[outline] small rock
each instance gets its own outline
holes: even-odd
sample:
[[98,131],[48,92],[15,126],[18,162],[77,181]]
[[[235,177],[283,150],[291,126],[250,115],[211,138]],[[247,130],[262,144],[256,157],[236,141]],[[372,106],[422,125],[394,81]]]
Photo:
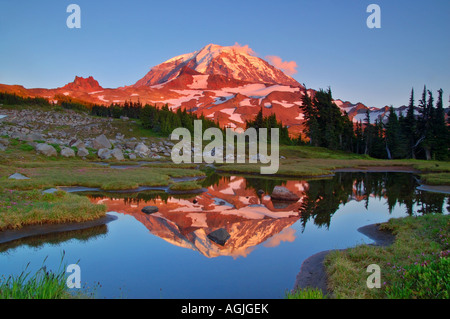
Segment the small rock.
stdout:
[[142,211],[143,212],[147,214],[152,214],[158,212],[158,207],[154,206],[147,206],[143,208]]

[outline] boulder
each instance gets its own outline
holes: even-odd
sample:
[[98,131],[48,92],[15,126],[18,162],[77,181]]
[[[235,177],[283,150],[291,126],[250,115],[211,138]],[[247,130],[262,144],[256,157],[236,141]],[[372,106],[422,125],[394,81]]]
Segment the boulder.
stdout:
[[63,147],[60,152],[61,156],[66,157],[73,157],[75,156],[75,152],[72,148],[64,147]]
[[114,149],[110,152],[111,156],[117,160],[121,161],[124,160],[124,156],[122,152],[123,151],[117,148]]
[[81,148],[78,148],[77,156],[82,157],[88,156],[89,155],[89,151],[84,147],[79,147]]
[[207,235],[208,238],[212,241],[222,246],[224,246],[226,242],[230,237],[230,234],[223,228],[221,228],[214,231]]
[[142,212],[144,212],[146,214],[152,214],[158,212],[158,207],[154,206],[144,206],[146,207],[142,208]]
[[295,194],[290,191],[286,188],[281,186],[275,186],[272,192],[271,197],[272,200],[287,201],[298,201],[300,198]]
[[33,141],[37,140],[38,141],[42,141],[44,140],[44,136],[42,134],[35,132],[30,133],[27,137],[28,142],[29,141]]
[[134,154],[129,154],[129,159],[132,160],[136,159],[136,155]]
[[150,149],[143,143],[139,143],[135,148],[135,152],[138,156],[143,157],[147,157],[149,155],[150,151]]
[[131,149],[135,149],[135,148],[137,144],[137,142],[136,142],[129,141],[125,142],[125,147]]
[[79,148],[77,149],[84,147],[86,147],[83,141],[82,141],[78,139],[75,139],[70,141],[69,146]]
[[57,152],[55,148],[52,146],[45,143],[38,143],[36,146],[36,151],[40,154],[42,154],[46,156],[57,156]]
[[31,179],[19,173],[16,173],[8,177],[8,179],[21,180]]
[[43,194],[52,194],[58,192],[59,190],[55,188],[49,188],[51,189],[47,189],[41,192]]
[[110,149],[112,146],[111,142],[108,139],[104,134],[102,134],[94,139],[92,143],[93,148],[97,150],[104,149]]
[[97,154],[99,158],[104,159],[102,160],[110,159],[111,157],[111,151],[109,149],[103,148],[101,149],[99,149]]
[[10,142],[9,141],[7,138],[0,138],[0,145],[7,146],[8,146]]

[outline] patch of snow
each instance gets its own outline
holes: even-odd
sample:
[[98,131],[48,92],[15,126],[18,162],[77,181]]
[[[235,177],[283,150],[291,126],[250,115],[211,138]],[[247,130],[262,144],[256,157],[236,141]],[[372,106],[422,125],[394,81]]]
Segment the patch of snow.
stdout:
[[104,99],[104,95],[101,95],[97,96],[98,99],[105,102],[109,102],[109,100]]
[[280,105],[284,107],[285,108],[290,108],[294,106],[294,104],[292,103],[288,103],[290,102],[284,101],[284,100],[280,102],[280,101],[273,100],[272,103],[275,103]]
[[225,92],[238,93],[253,98],[262,98],[275,91],[284,92],[295,92],[299,91],[299,88],[293,88],[289,86],[279,85],[274,85],[267,87],[263,84],[247,84],[247,85],[235,88],[225,88],[221,90]]
[[209,75],[193,75],[193,83],[187,86],[190,88],[193,89],[203,89],[207,88],[208,81]]

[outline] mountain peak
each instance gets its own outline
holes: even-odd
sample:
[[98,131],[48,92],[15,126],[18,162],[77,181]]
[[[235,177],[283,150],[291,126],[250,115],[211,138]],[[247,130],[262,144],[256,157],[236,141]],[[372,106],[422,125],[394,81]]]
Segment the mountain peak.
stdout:
[[246,45],[242,46],[238,44],[231,46],[222,46],[210,43],[197,51],[177,56],[166,61],[154,67],[141,79],[134,84],[134,87],[151,86],[164,83],[173,79],[179,76],[183,68],[188,67],[193,70],[203,74],[214,75],[219,75],[242,81],[253,83],[278,84],[298,87],[302,87],[296,80],[281,71],[264,60],[256,56],[253,50]]
[[88,92],[100,90],[104,90],[103,89],[99,84],[97,80],[96,80],[91,76],[87,77],[87,78],[76,76],[75,77],[74,81],[67,84],[63,87],[61,88],[71,90],[75,90],[79,91],[80,90]]

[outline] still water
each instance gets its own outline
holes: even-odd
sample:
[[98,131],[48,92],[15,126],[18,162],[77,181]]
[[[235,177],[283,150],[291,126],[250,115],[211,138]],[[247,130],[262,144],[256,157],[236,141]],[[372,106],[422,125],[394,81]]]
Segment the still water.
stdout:
[[[81,268],[81,281],[91,292],[94,287],[97,298],[283,298],[286,290],[292,289],[303,260],[322,250],[345,248],[372,241],[356,229],[360,227],[398,217],[434,213],[445,214],[450,211],[449,195],[417,190],[418,183],[414,175],[407,173],[337,173],[333,178],[307,181],[212,175],[202,181],[205,192],[198,194],[173,195],[161,190],[116,193],[82,192],[94,202],[106,204],[110,214],[118,218],[105,225],[88,229],[24,239],[0,245],[0,275],[20,274],[29,262],[28,270],[32,271],[41,267],[45,258],[47,267],[57,271],[64,250],[64,264],[78,263]],[[269,195],[276,184],[284,186],[301,197],[298,202],[272,202]],[[223,246],[211,241],[206,235],[219,228],[225,228],[231,236]],[[148,216],[140,211],[149,205],[158,206],[159,212]]]

